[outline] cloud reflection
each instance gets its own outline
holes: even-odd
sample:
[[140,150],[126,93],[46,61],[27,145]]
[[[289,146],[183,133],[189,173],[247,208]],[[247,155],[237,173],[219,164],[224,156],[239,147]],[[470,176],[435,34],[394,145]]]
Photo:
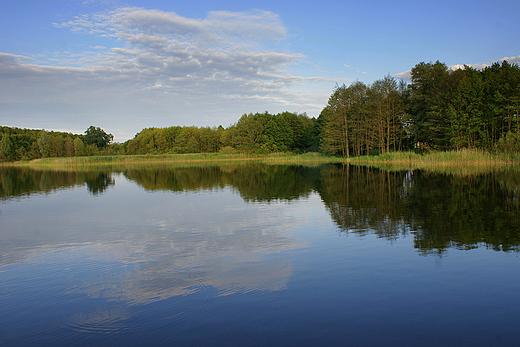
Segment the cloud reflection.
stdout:
[[[4,268],[16,262],[57,262],[66,261],[68,265],[78,269],[77,280],[71,282],[67,293],[72,295],[85,294],[92,298],[126,302],[132,305],[151,303],[177,296],[184,296],[211,290],[215,296],[256,291],[272,291],[286,288],[293,266],[285,251],[305,247],[290,231],[301,222],[291,216],[292,205],[284,203],[248,204],[227,188],[217,192],[205,191],[184,194],[166,193],[148,193],[140,188],[134,189],[130,187],[115,203],[106,195],[97,196],[85,203],[84,191],[74,191],[50,196],[45,199],[32,199],[24,201],[25,211],[30,211],[33,219],[40,220],[40,238],[25,245],[21,241],[18,247],[9,247],[9,261],[2,261]],[[19,219],[14,210],[3,219],[3,226],[17,230],[27,229],[31,222]],[[83,205],[78,209],[72,209],[61,214],[51,213],[61,203]],[[61,253],[61,257],[48,259],[44,256],[57,251]],[[85,275],[92,272],[99,273],[94,277]],[[126,180],[121,175],[114,180]]]

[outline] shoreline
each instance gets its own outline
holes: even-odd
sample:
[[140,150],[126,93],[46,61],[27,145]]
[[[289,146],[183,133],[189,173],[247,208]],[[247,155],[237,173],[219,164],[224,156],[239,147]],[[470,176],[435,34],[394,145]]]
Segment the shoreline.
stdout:
[[30,161],[22,161],[1,163],[0,167],[62,168],[113,166],[166,165],[217,163],[255,162],[277,164],[297,164],[301,163],[312,164],[335,163],[378,168],[388,170],[399,170],[422,169],[430,170],[451,168],[460,170],[466,169],[487,168],[491,169],[506,168],[518,168],[520,163],[520,155],[495,154],[476,150],[461,150],[446,152],[431,152],[423,154],[412,152],[395,152],[372,156],[353,157],[349,158],[327,156],[316,153],[293,154],[289,153],[254,154],[230,154],[208,153],[180,154],[134,155],[91,156],[81,157],[55,157],[35,159]]

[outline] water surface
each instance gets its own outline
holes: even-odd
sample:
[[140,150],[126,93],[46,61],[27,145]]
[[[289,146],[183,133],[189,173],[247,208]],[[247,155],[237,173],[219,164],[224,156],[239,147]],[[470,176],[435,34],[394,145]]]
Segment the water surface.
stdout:
[[249,164],[229,164],[220,166],[154,167],[115,170],[55,171],[4,168],[0,173],[0,346],[109,345],[241,346],[338,345],[361,346],[515,345],[520,335],[520,284],[519,267],[520,227],[519,174],[501,172],[473,175],[445,175],[414,171],[391,172],[350,166],[328,165],[313,167]]

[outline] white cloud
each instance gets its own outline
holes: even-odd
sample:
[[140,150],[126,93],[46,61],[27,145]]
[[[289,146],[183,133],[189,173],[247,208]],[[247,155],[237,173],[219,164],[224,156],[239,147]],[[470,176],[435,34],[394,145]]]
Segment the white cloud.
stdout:
[[399,79],[401,79],[407,81],[411,80],[411,70],[408,70],[406,71],[394,74],[395,77]]
[[512,64],[520,64],[520,55],[518,56],[509,57],[505,57],[501,60],[505,60]]
[[73,31],[107,37],[116,37],[124,41],[136,43],[146,43],[138,39],[145,37],[163,41],[167,38],[171,43],[179,42],[195,44],[199,47],[224,49],[251,47],[260,47],[259,44],[266,41],[276,41],[284,39],[286,35],[286,30],[277,15],[271,12],[265,11],[237,12],[218,11],[210,12],[206,19],[194,19],[183,17],[175,13],[131,7],[126,7],[107,12],[101,12],[89,15],[81,15],[70,21],[62,23],[53,23],[58,28],[69,28]]
[[[473,64],[459,64],[449,65],[448,68],[452,70],[461,69],[465,66],[472,67],[476,69],[483,69],[491,65],[496,62],[500,63],[506,61],[512,64],[520,64],[520,54],[519,56],[507,57],[486,62],[477,63]],[[408,71],[401,72],[393,75],[397,78],[409,81],[411,78],[411,70],[406,70]]]
[[[277,15],[268,11],[234,12],[218,11],[209,13],[205,19],[185,18],[175,13],[137,8],[121,8],[111,11],[78,16],[70,21],[54,25],[59,28],[67,28],[75,32],[107,38],[114,42],[111,48],[104,42],[80,54],[67,52],[47,53],[30,62],[30,58],[0,53],[0,103],[8,106],[10,122],[22,127],[51,128],[59,130],[65,126],[83,129],[93,124],[101,126],[116,136],[116,140],[125,140],[145,127],[156,126],[187,125],[212,126],[220,124],[226,126],[237,120],[243,113],[267,111],[271,112],[296,111],[317,115],[326,102],[330,89],[320,89],[325,83],[329,88],[334,82],[326,78],[293,76],[287,72],[287,67],[303,59],[303,55],[276,49],[278,43],[283,42],[287,32]],[[37,119],[30,119],[28,110],[36,113]]]

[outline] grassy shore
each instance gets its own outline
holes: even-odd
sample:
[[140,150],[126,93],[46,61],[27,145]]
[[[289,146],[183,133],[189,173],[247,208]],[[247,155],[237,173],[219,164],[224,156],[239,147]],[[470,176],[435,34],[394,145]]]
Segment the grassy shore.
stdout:
[[3,165],[23,167],[48,168],[84,167],[107,166],[151,165],[163,164],[174,165],[195,164],[231,162],[243,161],[241,162],[251,161],[267,163],[294,164],[309,163],[322,163],[345,162],[345,159],[327,156],[323,156],[317,153],[309,153],[297,155],[289,153],[274,153],[262,155],[256,154],[229,154],[207,153],[198,153],[194,154],[174,154],[152,155],[126,155],[104,156],[72,157],[46,158],[38,159],[30,161],[23,161],[11,163],[4,163]]
[[466,165],[493,166],[497,165],[501,166],[518,164],[518,156],[514,156],[501,154],[493,154],[489,152],[477,150],[463,149],[464,150],[443,152],[439,151],[432,151],[425,154],[420,154],[413,152],[396,152],[388,153],[376,156],[370,156],[354,157],[349,160],[350,163],[380,163],[403,164],[418,166],[453,166]]
[[368,166],[392,171],[399,170],[421,169],[422,170],[456,174],[487,172],[496,170],[515,169],[520,169],[520,157],[516,155],[495,154],[483,151],[465,149],[458,151],[441,152],[433,151],[424,154],[420,154],[413,152],[400,152],[388,153],[376,156],[367,156],[350,158],[349,163],[356,165]]
[[219,165],[243,162],[258,162],[270,164],[293,164],[311,166],[327,163],[341,163],[373,167],[392,171],[416,169],[448,173],[473,173],[507,169],[520,170],[520,156],[497,154],[475,150],[462,150],[446,152],[431,152],[424,154],[420,154],[413,152],[396,152],[373,156],[352,157],[348,159],[321,155],[317,153],[309,153],[297,155],[289,153],[253,154],[228,154],[210,153],[188,154],[138,155],[127,155],[76,157],[45,158],[35,160],[1,164],[5,166],[29,167],[44,169],[66,169],[91,168],[102,169],[119,168],[127,166],[141,166],[172,165],[176,166],[197,165]]

